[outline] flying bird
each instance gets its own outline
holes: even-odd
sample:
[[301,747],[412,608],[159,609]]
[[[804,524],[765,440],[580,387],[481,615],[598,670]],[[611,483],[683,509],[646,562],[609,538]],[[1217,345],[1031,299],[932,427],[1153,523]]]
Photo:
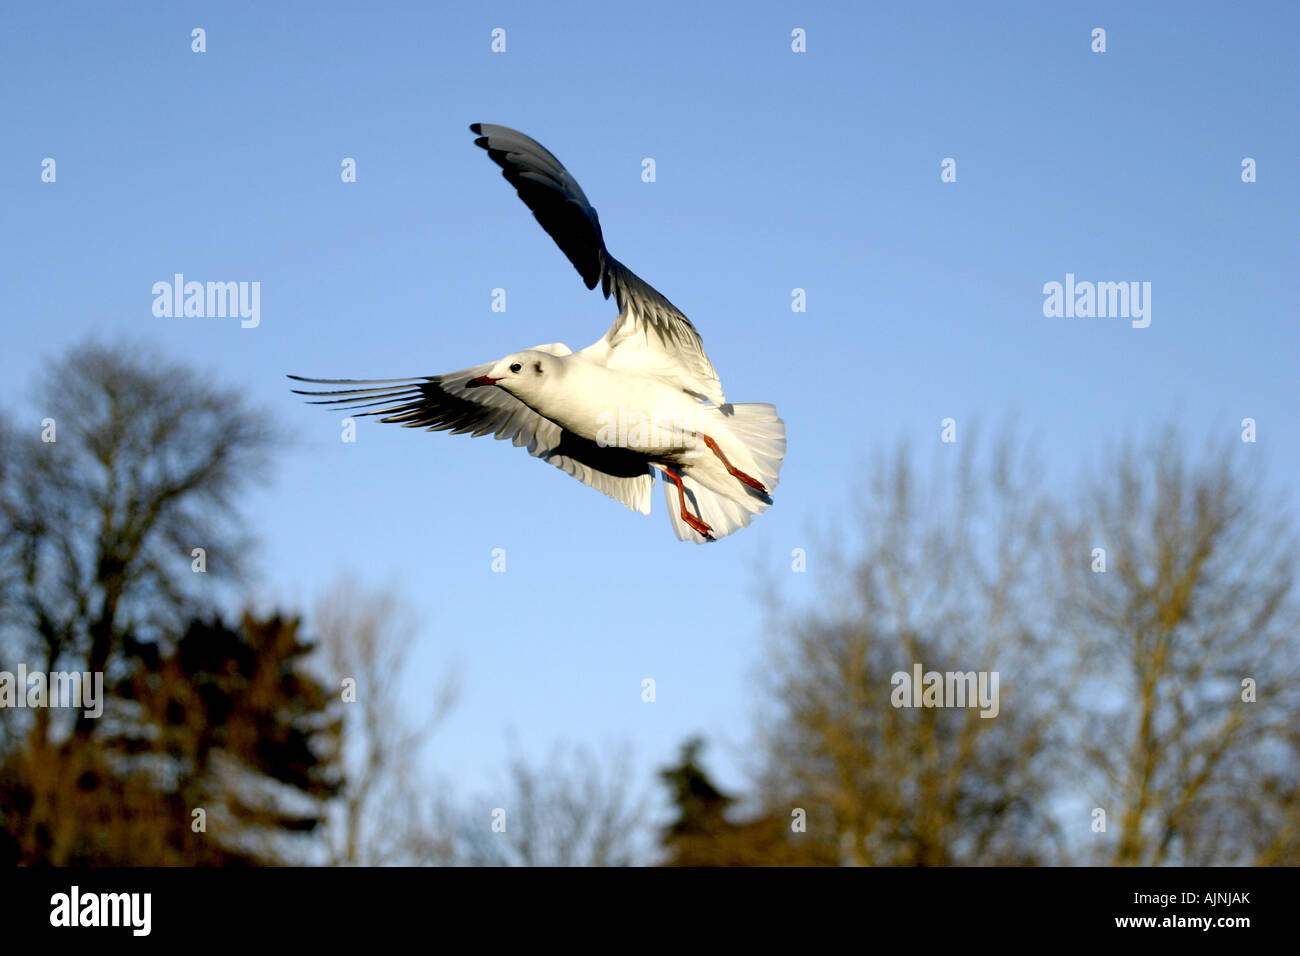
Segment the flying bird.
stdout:
[[649,514],[655,473],[661,474],[672,527],[680,540],[713,541],[742,528],[770,505],[786,450],[785,426],[771,403],[729,403],[695,326],[681,311],[612,256],[606,248],[598,215],[574,177],[549,151],[524,134],[500,125],[472,124],[476,140],[579,273],[587,287],[613,297],[620,312],[603,338],[576,353],[562,343],[539,345],[469,369],[417,378],[368,380],[291,378],[313,384],[349,387],[325,391],[294,391],[319,399],[313,404],[336,405],[408,427],[506,439],[633,510]]

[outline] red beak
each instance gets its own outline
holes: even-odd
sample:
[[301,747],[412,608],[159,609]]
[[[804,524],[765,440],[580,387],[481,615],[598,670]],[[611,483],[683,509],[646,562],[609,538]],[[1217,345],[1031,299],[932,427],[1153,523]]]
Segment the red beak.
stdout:
[[479,387],[492,385],[501,380],[498,378],[492,378],[485,376],[479,376],[467,382],[467,387]]

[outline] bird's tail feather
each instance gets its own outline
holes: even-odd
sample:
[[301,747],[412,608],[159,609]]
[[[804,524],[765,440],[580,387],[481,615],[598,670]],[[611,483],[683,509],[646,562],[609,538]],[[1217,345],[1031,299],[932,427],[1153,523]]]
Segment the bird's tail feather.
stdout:
[[[770,492],[777,486],[786,448],[785,426],[773,405],[765,403],[743,403],[721,406],[709,412],[721,420],[713,430],[727,433],[731,439],[722,443],[731,465],[763,483],[767,493],[760,492],[727,475],[716,488],[718,470],[708,472],[710,480],[708,486],[691,474],[690,466],[679,470],[689,510],[710,525],[714,539],[724,537],[746,526],[772,503]],[[678,539],[704,543],[707,539],[695,531],[682,519],[677,488],[673,482],[664,479],[665,498],[671,522]],[[700,430],[709,429],[706,421]],[[713,454],[705,448],[701,454]]]
[[768,403],[734,403],[718,407],[718,412],[725,424],[726,429],[737,440],[742,450],[738,456],[734,450],[727,453],[733,465],[762,482],[769,493],[777,486],[786,450],[786,435],[785,424],[778,414],[775,406]]

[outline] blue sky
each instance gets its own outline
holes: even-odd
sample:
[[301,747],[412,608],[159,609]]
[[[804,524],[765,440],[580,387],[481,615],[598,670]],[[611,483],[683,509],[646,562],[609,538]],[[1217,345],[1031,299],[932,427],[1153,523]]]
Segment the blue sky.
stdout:
[[[90,335],[147,342],[244,390],[298,437],[280,456],[274,484],[246,502],[260,537],[258,598],[303,607],[341,574],[399,587],[425,622],[408,682],[414,706],[453,661],[462,670],[462,701],[428,749],[429,767],[467,793],[492,789],[513,728],[524,752],[541,758],[556,740],[630,746],[646,779],[691,732],[705,732],[722,783],[739,787],[762,659],[761,576],[842,516],[869,453],[904,437],[924,452],[938,444],[941,418],[991,423],[1014,411],[1056,480],[1088,467],[1110,442],[1173,419],[1191,436],[1233,436],[1247,415],[1258,422],[1259,444],[1242,447],[1293,493],[1300,468],[1296,391],[1298,349],[1297,14],[1294,4],[661,4],[7,4],[0,13],[2,270],[6,289],[0,403],[39,426],[26,394],[41,361]],[[600,337],[612,319],[471,140],[468,123],[513,125],[541,141],[572,170],[599,211],[610,250],[696,321],[731,400],[775,402],[787,423],[790,449],[774,508],[748,529],[708,548],[676,541],[657,490],[650,518],[633,513],[507,444],[361,423],[357,444],[340,442],[339,415],[301,404],[283,376],[390,377],[458,370],[549,340],[580,347]],[[153,316],[151,286],[180,272],[194,280],[261,282],[261,323]],[[1152,320],[1044,318],[1042,286],[1070,273],[1080,280],[1151,282]],[[778,577],[795,601],[818,595],[817,553],[805,573]],[[358,182],[340,182],[342,158],[356,159]],[[642,678],[657,680],[658,702],[641,703]],[[1241,182],[1242,158],[1257,161],[1258,182]],[[491,573],[492,549],[506,549],[507,573]],[[1090,51],[1092,28],[1106,29],[1107,52]],[[807,30],[807,53],[791,52],[793,28]],[[495,287],[507,289],[507,312],[489,310]],[[206,29],[206,53],[191,52],[192,28]],[[939,181],[944,158],[956,159],[957,182]],[[43,158],[56,159],[57,182],[41,182]],[[807,312],[791,312],[793,288],[806,289]],[[490,52],[495,27],[506,29],[506,53]],[[657,181],[641,181],[642,158],[656,160]]]

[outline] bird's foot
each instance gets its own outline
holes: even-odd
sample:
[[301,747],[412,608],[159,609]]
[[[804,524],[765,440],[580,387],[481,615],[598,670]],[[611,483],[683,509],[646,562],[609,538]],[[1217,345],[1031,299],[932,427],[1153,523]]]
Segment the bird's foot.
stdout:
[[703,433],[698,433],[708,448],[712,450],[722,462],[731,476],[748,486],[764,494],[768,493],[765,486],[758,480],[731,465],[713,438]]
[[660,469],[665,478],[673,482],[677,486],[681,517],[692,529],[708,540],[717,540],[711,533],[711,526],[702,519],[690,513],[686,502],[684,488],[681,476],[670,468],[660,465]]
[[694,530],[708,540],[717,540],[711,533],[711,526],[702,520],[684,510],[682,514],[683,520]]

